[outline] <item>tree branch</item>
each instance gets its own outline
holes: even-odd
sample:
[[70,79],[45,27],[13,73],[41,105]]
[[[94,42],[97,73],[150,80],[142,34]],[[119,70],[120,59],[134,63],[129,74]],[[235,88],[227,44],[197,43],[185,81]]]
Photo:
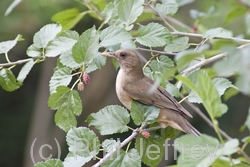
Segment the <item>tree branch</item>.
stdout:
[[177,54],[174,53],[161,51],[153,50],[143,48],[137,47],[138,50],[150,52],[156,53],[160,54],[165,55],[175,56]]
[[4,63],[0,64],[0,67],[4,67],[9,66],[22,64],[27,62],[31,60],[34,60],[44,58],[42,57],[38,57],[34,58],[29,58],[21,60],[16,61],[14,62]]
[[[250,43],[250,40],[246,39],[242,39],[233,37],[214,37],[214,39],[222,39],[231,40],[237,42],[239,42],[243,44],[248,43]],[[186,36],[199,38],[203,38],[202,35],[202,34],[193,33],[189,33],[176,31],[177,32],[171,32],[172,35],[181,35]]]
[[105,155],[101,160],[92,166],[93,167],[97,167],[101,166],[104,162],[116,152],[123,147],[138,135],[140,131],[140,128],[138,128],[134,130],[131,135],[127,138],[117,147],[110,152]]
[[147,6],[152,10],[163,20],[164,24],[168,27],[174,32],[179,32],[171,25],[170,25],[160,13],[154,9],[154,7],[149,4],[148,0],[145,1]]
[[164,16],[165,19],[170,22],[180,27],[188,30],[188,31],[193,33],[194,31],[192,28],[187,25],[172,17],[168,16]]

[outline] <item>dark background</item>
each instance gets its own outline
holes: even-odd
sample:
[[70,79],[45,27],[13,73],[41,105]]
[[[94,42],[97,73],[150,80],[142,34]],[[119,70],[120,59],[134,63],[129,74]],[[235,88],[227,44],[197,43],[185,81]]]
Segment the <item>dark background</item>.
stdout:
[[[61,159],[64,159],[68,151],[65,142],[65,133],[55,125],[53,119],[55,112],[49,109],[47,103],[49,95],[49,81],[56,63],[56,59],[49,58],[44,62],[36,65],[32,70],[24,82],[24,85],[16,91],[12,92],[7,92],[0,88],[0,166],[5,167],[21,166],[28,167],[34,166],[30,155],[33,155],[35,162],[42,161],[38,154],[39,149],[44,144],[52,145],[52,149],[45,147],[42,151],[44,157],[48,157],[51,153],[57,159],[57,147],[54,137],[59,141],[62,151]],[[0,41],[11,40],[15,38],[18,34],[22,34],[25,40],[18,43],[9,53],[9,57],[11,61],[27,58],[26,50],[32,43],[33,35],[44,25],[52,22],[50,17],[58,12],[69,8],[76,7],[83,11],[85,8],[75,1],[59,0],[27,0],[20,3],[9,16],[4,16],[5,11],[12,2],[8,0],[0,0]],[[109,59],[106,65],[101,69],[90,74],[91,80],[90,84],[85,86],[85,90],[80,93],[83,101],[83,113],[78,119],[79,126],[86,126],[85,119],[90,113],[95,112],[109,104],[120,104],[115,93],[115,82],[116,72]],[[207,11],[211,5],[216,5],[219,14],[202,22],[210,28],[221,26],[233,30],[235,36],[245,32],[241,17],[230,24],[224,25],[223,21],[230,8],[230,0],[203,0],[187,5],[181,8],[175,17],[186,24],[192,27],[194,20],[189,17],[189,9],[197,9],[201,11]],[[229,109],[228,113],[219,119],[220,127],[228,133],[232,137],[242,138],[250,133],[246,129],[243,133],[239,132],[239,129],[246,119],[250,98],[240,94],[226,101]],[[213,130],[196,115],[190,110],[194,117],[192,124],[203,133],[216,136]],[[74,29],[80,34],[94,24],[100,24],[90,17],[86,16]],[[3,53],[0,56],[0,63],[6,63]],[[17,75],[21,67],[19,66],[14,68],[13,72]],[[123,137],[118,135],[114,136],[107,136],[115,138],[118,137],[122,138],[128,135],[126,133]],[[30,147],[35,140],[34,149]]]

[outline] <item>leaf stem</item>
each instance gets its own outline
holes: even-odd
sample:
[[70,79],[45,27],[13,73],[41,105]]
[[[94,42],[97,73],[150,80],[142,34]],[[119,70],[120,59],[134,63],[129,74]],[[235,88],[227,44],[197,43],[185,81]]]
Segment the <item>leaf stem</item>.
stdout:
[[181,103],[186,100],[189,96],[189,95],[185,97],[180,100],[179,103]]
[[78,78],[71,88],[72,91],[75,86],[80,80],[80,78]]
[[11,62],[9,59],[7,51],[5,54],[5,57],[8,63],[12,63]]
[[131,127],[127,125],[127,127],[131,130],[133,131],[136,130]]
[[130,141],[127,146],[126,150],[126,154],[128,152],[131,142],[132,141]]

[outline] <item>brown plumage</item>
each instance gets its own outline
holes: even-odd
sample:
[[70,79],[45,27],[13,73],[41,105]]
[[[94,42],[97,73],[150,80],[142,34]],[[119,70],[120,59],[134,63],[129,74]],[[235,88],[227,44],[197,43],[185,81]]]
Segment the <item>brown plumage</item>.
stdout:
[[[160,86],[155,86],[153,80],[143,74],[142,68],[140,62],[140,60],[136,52],[128,49],[122,49],[112,53],[102,53],[103,56],[113,57],[118,61],[120,65],[120,69],[116,81],[116,92],[118,97],[121,102],[126,108],[130,110],[132,101],[133,99],[138,101],[146,105],[151,105],[160,108],[160,113],[157,120],[163,128],[170,126],[176,129],[180,130],[189,134],[193,134],[199,137],[200,132],[193,127],[185,118],[185,116],[192,117],[192,115],[177,102],[165,89]],[[150,93],[149,90],[154,90]]]

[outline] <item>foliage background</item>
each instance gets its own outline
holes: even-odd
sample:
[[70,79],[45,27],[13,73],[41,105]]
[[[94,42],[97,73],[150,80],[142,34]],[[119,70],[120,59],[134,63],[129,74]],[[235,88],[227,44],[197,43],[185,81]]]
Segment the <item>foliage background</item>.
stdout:
[[[26,167],[33,166],[29,155],[31,143],[37,137],[36,150],[41,145],[46,143],[56,147],[54,138],[58,138],[63,150],[62,160],[67,152],[65,144],[65,133],[56,126],[53,120],[54,112],[49,109],[47,104],[47,100],[49,96],[49,90],[48,83],[56,64],[55,59],[51,58],[44,62],[39,64],[34,67],[21,88],[16,91],[9,93],[0,88],[0,166],[21,166],[20,164]],[[12,61],[21,59],[27,57],[25,51],[32,42],[32,37],[42,26],[51,22],[51,16],[60,11],[73,7],[77,7],[81,12],[85,8],[76,1],[58,0],[37,1],[27,0],[19,4],[10,15],[5,17],[4,13],[11,2],[7,0],[2,0],[0,3],[0,41],[14,39],[17,34],[22,34],[26,41],[19,42],[9,53],[9,56]],[[91,74],[91,82],[81,94],[83,102],[83,113],[78,119],[79,124],[84,126],[86,117],[90,113],[95,112],[109,104],[117,104],[121,103],[117,99],[114,88],[116,73],[109,59],[108,62],[101,70],[98,70]],[[206,0],[200,1],[196,0],[195,2],[180,8],[175,17],[186,24],[192,27],[194,21],[189,15],[189,9],[196,9],[202,11],[206,11],[214,4],[217,8],[217,14],[213,17],[203,20],[202,23],[210,28],[221,27],[227,28],[233,31],[235,35],[245,33],[243,22],[243,18],[241,17],[228,24],[224,24],[223,21],[231,8],[230,3],[235,0]],[[219,119],[221,128],[227,131],[230,136],[241,138],[248,132],[239,133],[240,126],[245,122],[249,105],[249,97],[240,94],[226,101],[229,109],[228,113]],[[204,123],[199,117],[194,115],[192,124],[202,132],[210,135],[215,136],[214,131]],[[100,24],[90,17],[86,16],[74,29],[80,34],[88,28],[92,27],[93,24]],[[56,157],[56,149],[50,150],[44,150],[45,157],[51,153]],[[0,56],[0,62],[4,62],[4,56]],[[37,157],[35,157],[36,162],[41,160]],[[19,71],[18,66],[14,71]],[[140,52],[146,55],[148,53]],[[119,136],[111,136],[115,138]]]

